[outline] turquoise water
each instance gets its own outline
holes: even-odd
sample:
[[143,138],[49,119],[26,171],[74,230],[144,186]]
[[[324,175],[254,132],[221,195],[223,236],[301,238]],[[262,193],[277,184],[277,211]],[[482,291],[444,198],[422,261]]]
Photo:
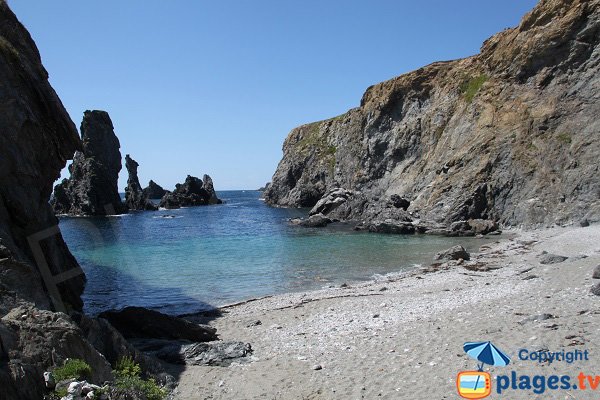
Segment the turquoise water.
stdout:
[[148,307],[172,314],[188,313],[260,296],[311,289],[372,278],[376,274],[400,271],[431,260],[433,254],[459,242],[473,250],[482,243],[482,239],[449,238],[420,235],[381,235],[329,228],[312,230],[287,224],[287,218],[304,216],[307,210],[271,208],[265,205],[257,191],[223,191],[218,194],[227,204],[151,212],[137,212],[122,216],[105,218],[61,218],[60,227],[66,241],[86,273],[88,280],[84,296],[87,312],[94,314],[109,309],[135,305]]

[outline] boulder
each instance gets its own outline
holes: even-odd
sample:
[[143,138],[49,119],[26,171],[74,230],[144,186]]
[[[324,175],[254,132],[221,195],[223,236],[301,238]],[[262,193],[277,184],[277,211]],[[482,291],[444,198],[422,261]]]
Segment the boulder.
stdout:
[[98,317],[105,319],[121,333],[126,338],[148,338],[159,339],[188,340],[194,342],[204,342],[218,340],[216,329],[208,326],[195,324],[184,319],[168,315],[141,307],[127,307],[119,311],[109,311],[101,313]]
[[55,187],[55,195],[51,202],[56,214],[80,215],[89,216],[120,214],[126,212],[127,208],[121,201],[117,186],[119,173],[122,167],[119,140],[115,134],[112,122],[107,112],[96,110],[92,111],[86,110],[81,125],[81,134],[83,149],[75,154],[73,162],[69,167],[70,176]]
[[594,279],[600,279],[600,265],[597,265],[594,269],[592,277]]
[[146,210],[153,211],[159,209],[145,195],[139,181],[138,174],[138,170],[139,164],[127,154],[125,158],[128,175],[127,187],[125,189],[125,203],[130,210]]
[[313,215],[320,214],[326,215],[330,213],[343,204],[352,196],[352,192],[347,190],[343,188],[334,188],[325,193],[325,194],[315,205],[309,212],[309,215]]
[[559,255],[551,254],[543,254],[540,259],[540,264],[555,264],[563,262],[568,259],[568,257]]
[[472,219],[468,220],[456,221],[450,224],[449,230],[450,230],[449,236],[469,236],[482,235],[497,231],[498,230],[498,226],[496,222],[491,220],[479,219]]
[[600,283],[593,285],[592,288],[590,290],[591,293],[597,296],[600,296]]
[[152,339],[148,340],[135,340],[134,342],[137,348],[162,360],[172,364],[200,365],[223,366],[228,366],[235,361],[242,361],[247,357],[252,354],[252,349],[250,344],[242,342],[221,342],[221,341],[206,343],[191,343],[180,341],[169,341]]
[[212,179],[208,175],[204,175],[203,180],[200,180],[199,178],[188,175],[183,184],[177,184],[174,191],[166,193],[161,200],[160,207],[168,209],[183,207],[217,204],[223,203],[216,195],[214,188]]
[[167,192],[166,190],[152,180],[150,180],[148,185],[147,187],[143,189],[144,196],[149,199],[161,199]]
[[442,252],[436,254],[434,258],[436,260],[457,260],[461,259],[466,260],[470,260],[470,255],[465,248],[459,245],[456,245]]
[[305,227],[324,227],[333,222],[330,218],[327,217],[320,213],[312,215],[305,219],[299,220],[298,224]]

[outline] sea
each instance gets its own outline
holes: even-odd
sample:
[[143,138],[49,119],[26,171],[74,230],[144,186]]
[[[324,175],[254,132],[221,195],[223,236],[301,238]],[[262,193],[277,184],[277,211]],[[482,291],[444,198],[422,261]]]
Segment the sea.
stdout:
[[308,228],[291,225],[289,219],[308,215],[308,209],[275,208],[266,205],[258,191],[218,191],[225,204],[168,210],[131,212],[125,215],[109,217],[61,217],[59,225],[65,240],[87,275],[87,283],[83,297],[86,312],[92,315],[111,309],[120,309],[127,306],[143,306],[173,315],[198,312],[254,298],[289,292],[303,291],[374,279],[390,273],[398,273],[431,263],[435,253],[459,243],[471,251],[491,239],[457,238],[423,235],[388,235],[354,231],[346,227]]

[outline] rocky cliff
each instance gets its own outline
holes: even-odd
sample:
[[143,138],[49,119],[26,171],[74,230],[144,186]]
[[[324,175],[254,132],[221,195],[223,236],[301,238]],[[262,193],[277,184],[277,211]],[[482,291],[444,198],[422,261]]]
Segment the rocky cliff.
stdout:
[[143,190],[140,184],[137,171],[138,171],[139,164],[127,154],[125,158],[126,166],[128,173],[127,187],[125,189],[125,202],[127,207],[131,210],[146,210],[151,211],[159,209],[149,199]]
[[312,207],[324,197],[320,209],[312,212],[333,219],[348,220],[375,228],[384,224],[421,226],[422,231],[448,226],[454,222],[475,219],[494,220],[506,225],[533,227],[567,223],[584,218],[600,219],[600,179],[598,157],[600,153],[600,72],[600,9],[598,0],[542,0],[515,28],[506,30],[485,41],[478,56],[447,62],[439,62],[368,88],[359,106],[335,118],[301,126],[291,131],[283,145],[283,157],[265,194],[267,202],[275,206]]
[[121,201],[117,186],[119,173],[122,167],[119,140],[115,134],[112,122],[107,112],[95,110],[91,111],[87,110],[84,115],[81,125],[81,134],[83,149],[75,154],[73,162],[69,167],[70,178],[64,180],[55,187],[54,196],[52,203],[54,209],[57,214],[83,215],[107,215],[125,213],[127,209]]
[[[48,75],[41,63],[40,56],[34,42],[4,1],[0,1],[0,143],[0,390],[2,399],[42,399],[44,394],[43,373],[47,367],[68,357],[83,358],[95,366],[94,378],[99,380],[111,378],[110,364],[83,337],[79,329],[66,314],[50,311],[57,306],[56,295],[62,299],[61,303],[69,311],[82,309],[80,296],[84,288],[85,276],[79,273],[79,266],[69,251],[56,227],[58,222],[48,202],[52,191],[52,185],[74,152],[83,149],[76,129],[56,94],[48,82]],[[50,281],[63,273],[64,282],[58,284],[58,294],[44,284],[43,275]]]

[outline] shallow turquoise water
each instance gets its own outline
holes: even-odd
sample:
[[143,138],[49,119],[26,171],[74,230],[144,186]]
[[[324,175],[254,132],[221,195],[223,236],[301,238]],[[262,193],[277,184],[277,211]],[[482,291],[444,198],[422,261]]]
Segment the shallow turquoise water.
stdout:
[[[174,314],[191,312],[255,297],[286,292],[312,289],[353,281],[366,280],[378,274],[400,271],[431,260],[432,254],[458,243],[475,250],[484,239],[449,238],[420,235],[384,235],[329,229],[310,229],[288,225],[287,218],[305,215],[307,210],[270,208],[261,201],[259,191],[223,191],[218,196],[226,201],[225,205],[153,212],[136,212],[124,216],[104,218],[61,218],[60,227],[67,243],[89,277],[84,297],[87,312],[94,314],[107,309],[136,305],[148,307]],[[176,218],[162,218],[166,214]]]

